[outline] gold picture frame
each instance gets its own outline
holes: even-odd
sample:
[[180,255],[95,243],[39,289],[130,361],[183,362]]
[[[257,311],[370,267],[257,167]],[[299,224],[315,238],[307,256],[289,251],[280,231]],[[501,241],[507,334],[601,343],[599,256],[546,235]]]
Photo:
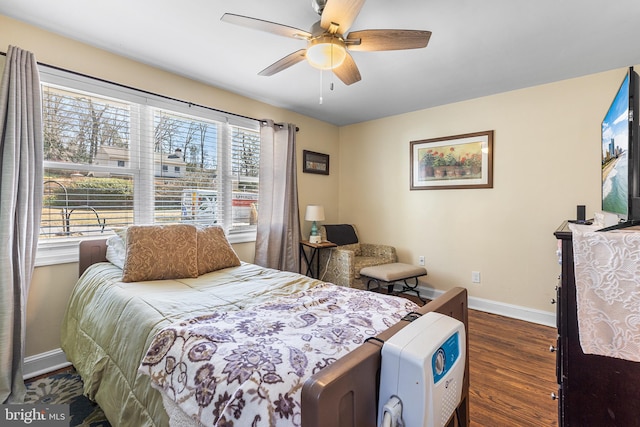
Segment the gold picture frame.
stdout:
[[430,190],[453,189],[486,188],[493,188],[493,130],[487,131],[414,141],[410,141],[410,161],[411,165],[410,190]]

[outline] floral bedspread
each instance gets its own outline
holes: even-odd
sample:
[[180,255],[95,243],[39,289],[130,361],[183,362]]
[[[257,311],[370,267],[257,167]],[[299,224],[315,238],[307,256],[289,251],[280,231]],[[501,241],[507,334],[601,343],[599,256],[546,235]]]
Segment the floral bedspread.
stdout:
[[301,389],[307,378],[395,323],[403,316],[418,307],[405,299],[326,284],[322,284],[311,289],[242,311],[215,313],[182,321],[165,328],[156,335],[138,370],[150,377],[153,385],[178,405],[184,413],[206,426],[301,426]]

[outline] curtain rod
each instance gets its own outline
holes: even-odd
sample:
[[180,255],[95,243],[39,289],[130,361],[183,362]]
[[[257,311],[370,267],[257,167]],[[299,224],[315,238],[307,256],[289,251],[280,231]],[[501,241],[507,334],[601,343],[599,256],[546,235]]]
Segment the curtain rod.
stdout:
[[[189,106],[193,106],[206,109],[217,112],[232,115],[237,117],[256,121],[262,124],[266,124],[266,120],[262,119],[258,119],[251,117],[229,112],[211,107],[190,102],[164,95],[158,94],[145,90],[140,89],[104,79],[92,76],[75,71],[37,61],[38,65],[69,73],[86,78],[94,79],[95,80],[120,87],[141,92],[146,94],[163,98],[169,100],[186,104]],[[6,58],[7,53],[3,51],[0,51],[0,55],[5,56]],[[282,128],[285,125],[276,123],[274,124]],[[300,128],[296,126],[296,133]]]

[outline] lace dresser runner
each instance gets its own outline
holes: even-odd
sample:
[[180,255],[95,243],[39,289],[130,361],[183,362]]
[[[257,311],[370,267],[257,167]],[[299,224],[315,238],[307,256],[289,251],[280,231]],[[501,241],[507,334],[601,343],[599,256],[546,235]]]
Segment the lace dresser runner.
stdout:
[[585,354],[593,354],[640,362],[640,231],[627,229],[605,232],[595,231],[600,227],[570,224],[573,240],[578,324],[580,343]]

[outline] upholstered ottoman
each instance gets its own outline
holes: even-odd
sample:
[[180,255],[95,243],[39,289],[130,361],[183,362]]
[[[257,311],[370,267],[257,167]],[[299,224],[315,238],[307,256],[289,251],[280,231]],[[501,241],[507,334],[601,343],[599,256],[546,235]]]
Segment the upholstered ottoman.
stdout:
[[[424,302],[417,289],[418,283],[418,278],[427,274],[427,270],[423,267],[416,266],[402,263],[391,263],[374,266],[366,267],[360,270],[360,275],[364,284],[366,282],[366,290],[370,289],[370,283],[375,280],[378,289],[382,283],[387,285],[389,294],[393,293],[394,287],[394,283],[400,281],[404,282],[403,288],[396,293],[411,292],[415,292],[419,299]],[[414,278],[415,284],[411,285],[406,281]]]

